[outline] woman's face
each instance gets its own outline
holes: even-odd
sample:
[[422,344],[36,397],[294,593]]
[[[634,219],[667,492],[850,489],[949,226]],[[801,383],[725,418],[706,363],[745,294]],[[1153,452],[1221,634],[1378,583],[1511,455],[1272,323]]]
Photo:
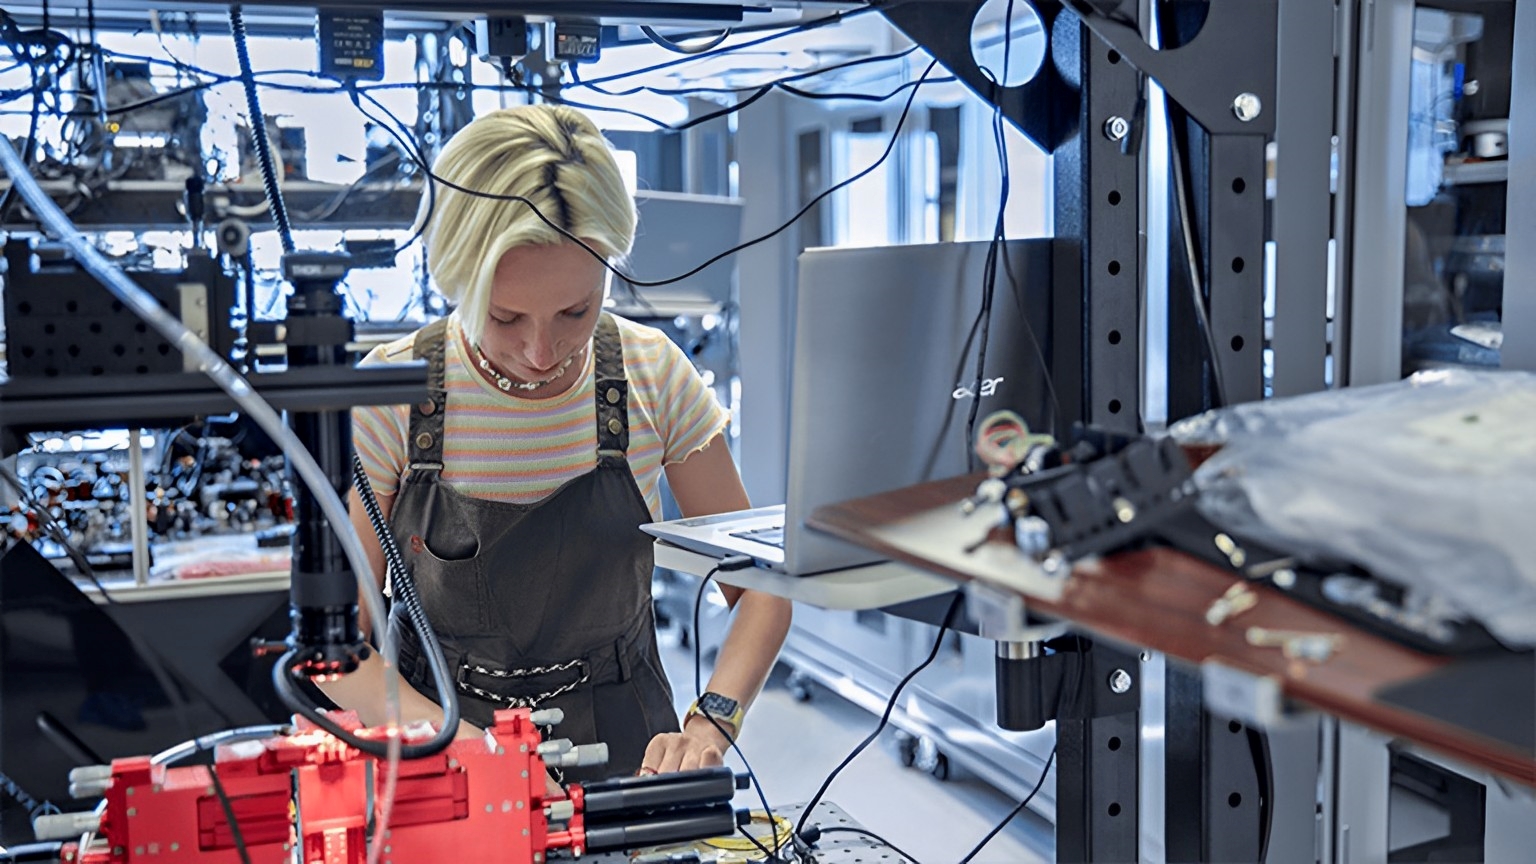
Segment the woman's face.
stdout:
[[512,248],[499,261],[494,276],[479,349],[502,374],[520,382],[549,382],[539,393],[563,392],[581,371],[583,359],[579,356],[591,339],[600,314],[605,282],[604,264],[574,242],[564,242],[555,246],[531,245]]

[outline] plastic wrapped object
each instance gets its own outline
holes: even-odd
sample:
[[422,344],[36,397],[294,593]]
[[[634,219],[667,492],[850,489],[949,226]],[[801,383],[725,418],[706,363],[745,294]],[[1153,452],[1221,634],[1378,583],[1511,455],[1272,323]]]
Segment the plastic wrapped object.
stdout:
[[1439,370],[1419,373],[1400,383],[1337,390],[1222,409],[1179,422],[1169,432],[1183,445],[1221,447],[1195,474],[1203,514],[1219,527],[1309,559],[1349,561],[1421,597],[1427,596],[1484,625],[1496,638],[1513,648],[1536,646],[1536,375],[1514,372]]

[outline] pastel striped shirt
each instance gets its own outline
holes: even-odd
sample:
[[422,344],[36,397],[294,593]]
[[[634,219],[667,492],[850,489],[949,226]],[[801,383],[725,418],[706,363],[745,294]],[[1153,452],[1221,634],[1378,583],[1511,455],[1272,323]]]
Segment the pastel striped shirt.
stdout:
[[[523,504],[537,503],[568,481],[596,467],[596,410],[594,398],[594,360],[589,349],[581,384],[554,398],[532,399],[499,390],[467,364],[465,337],[455,314],[446,330],[445,381],[448,408],[445,417],[443,481],[456,491],[477,498]],[[625,372],[629,382],[629,465],[654,519],[661,519],[659,483],[664,466],[685,460],[726,428],[729,417],[683,352],[661,331],[615,316],[623,343]],[[353,410],[353,441],[375,491],[382,495],[394,495],[406,470],[409,406],[367,406]],[[373,349],[362,364],[411,361],[414,335]]]

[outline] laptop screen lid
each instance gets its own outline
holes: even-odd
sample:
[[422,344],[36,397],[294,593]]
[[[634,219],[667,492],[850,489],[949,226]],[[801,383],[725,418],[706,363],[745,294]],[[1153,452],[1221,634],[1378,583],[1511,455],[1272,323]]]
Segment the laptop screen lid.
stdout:
[[868,248],[815,248],[801,255],[795,313],[784,547],[786,573],[809,574],[874,562],[880,556],[805,527],[804,522],[817,507],[973,471],[966,421],[976,400],[978,420],[1002,408],[1019,412],[1034,429],[1043,428],[1047,415],[1040,356],[1049,356],[1049,345],[1034,345],[1030,333],[1049,339],[1053,240],[1035,239],[1004,243],[1008,267],[998,260],[981,386],[977,388],[976,358],[986,322],[980,317],[990,243],[984,241]]

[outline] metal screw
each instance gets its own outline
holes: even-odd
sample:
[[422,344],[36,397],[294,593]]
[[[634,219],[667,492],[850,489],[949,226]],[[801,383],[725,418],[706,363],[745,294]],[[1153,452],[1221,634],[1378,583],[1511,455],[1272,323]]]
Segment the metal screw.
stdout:
[[1232,109],[1236,118],[1245,123],[1251,122],[1259,117],[1262,112],[1262,102],[1257,95],[1249,92],[1245,92],[1238,95],[1232,103]]
[[1139,657],[1140,661],[1144,663],[1151,662],[1153,658],[1152,652],[1148,651],[1141,651]]
[[1063,554],[1058,551],[1052,551],[1042,560],[1041,565],[1045,574],[1051,577],[1065,576],[1070,574],[1070,566]]
[[1126,693],[1131,689],[1133,682],[1131,675],[1123,669],[1116,669],[1112,673],[1109,679],[1109,686],[1112,692],[1116,694],[1122,694]]
[[1113,504],[1117,519],[1122,523],[1129,523],[1136,517],[1136,511],[1134,506],[1128,499],[1121,497],[1114,498]]
[[1130,124],[1128,120],[1116,115],[1112,115],[1105,122],[1103,127],[1104,135],[1111,141],[1118,142],[1126,138],[1130,131]]

